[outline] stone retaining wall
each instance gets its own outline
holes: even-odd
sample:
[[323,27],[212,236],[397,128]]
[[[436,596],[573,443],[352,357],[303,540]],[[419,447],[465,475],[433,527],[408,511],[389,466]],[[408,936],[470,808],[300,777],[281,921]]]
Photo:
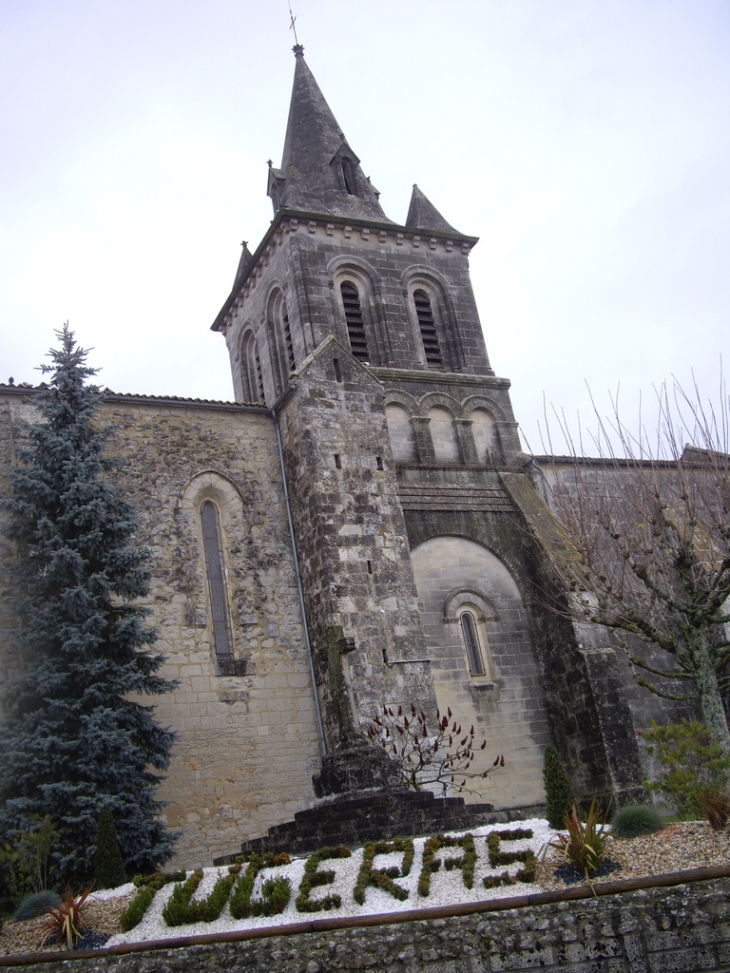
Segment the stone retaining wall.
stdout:
[[[334,973],[338,971],[370,970],[379,973],[489,973],[538,969],[576,973],[694,973],[699,970],[730,971],[730,868],[697,870],[707,875],[724,871],[726,877],[665,887],[637,888],[638,882],[613,883],[612,887],[635,888],[622,894],[557,901],[555,894],[545,893],[510,901],[517,904],[531,900],[534,904],[505,910],[506,900],[495,904],[499,910],[448,916],[445,910],[424,910],[430,918],[383,924],[383,917],[355,920],[358,924],[343,928],[343,920],[316,920],[302,923],[285,934],[256,939],[201,942],[140,952],[97,954],[75,959],[59,953],[38,964],[28,957],[0,959],[0,965],[32,964],[32,973],[52,973],[62,967],[66,973],[183,973],[245,971],[252,973]],[[581,895],[577,888],[567,895]]]

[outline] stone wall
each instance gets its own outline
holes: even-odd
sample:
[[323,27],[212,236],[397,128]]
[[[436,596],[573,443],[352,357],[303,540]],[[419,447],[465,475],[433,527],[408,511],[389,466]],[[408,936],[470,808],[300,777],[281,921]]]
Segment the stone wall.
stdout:
[[[325,919],[303,924],[286,935],[249,940],[192,945],[126,954],[90,956],[86,959],[62,959],[66,973],[149,973],[163,969],[169,973],[228,973],[231,969],[251,973],[338,973],[342,971],[371,970],[380,973],[491,973],[540,969],[560,973],[696,973],[700,970],[730,971],[730,878],[664,888],[655,888],[574,901],[554,901],[501,911],[400,922],[387,925],[365,925],[343,928]],[[56,971],[61,953],[51,962],[32,963],[34,973]]]
[[398,495],[398,485],[386,427],[382,386],[331,337],[298,370],[293,391],[281,409],[282,439],[318,685],[329,748],[334,748],[368,725],[381,702],[413,702],[436,716],[431,674],[423,663],[424,643],[405,525]]
[[[674,658],[656,645],[622,632],[619,637],[602,626],[585,624],[576,626],[581,642],[594,656],[610,654],[620,679],[622,691],[637,731],[647,730],[652,719],[661,724],[682,719],[698,718],[694,702],[658,696],[639,684],[637,677],[647,678],[668,694],[680,697],[688,695],[687,684],[679,680],[674,681],[654,678],[630,665],[629,656],[641,657],[651,666],[662,671],[675,671],[677,667]],[[580,468],[581,489],[598,497],[612,498],[619,508],[629,501],[639,473],[631,464],[599,459],[587,459]],[[550,496],[558,478],[569,496],[578,490],[575,468],[570,457],[536,457],[547,500],[557,509]],[[657,465],[656,477],[676,481],[676,472],[670,463],[661,463]],[[642,763],[645,773],[651,777],[652,763],[641,746]],[[630,509],[626,506],[629,523],[632,517]]]
[[[155,648],[166,657],[162,674],[179,682],[176,691],[154,699],[156,719],[177,732],[170,769],[159,793],[170,828],[182,830],[173,865],[192,867],[236,849],[244,838],[256,836],[314,801],[311,777],[319,768],[321,754],[273,420],[265,411],[230,405],[110,395],[101,411],[101,420],[115,427],[108,451],[120,459],[118,477],[139,509],[139,543],[151,549],[153,578],[149,606],[160,637]],[[210,498],[219,512],[233,659],[216,657],[201,532],[200,505]],[[16,390],[4,394],[2,436],[8,462],[11,434],[21,413],[31,415],[31,397]],[[1,627],[13,628],[7,610]],[[12,570],[6,560],[2,574],[6,579]]]

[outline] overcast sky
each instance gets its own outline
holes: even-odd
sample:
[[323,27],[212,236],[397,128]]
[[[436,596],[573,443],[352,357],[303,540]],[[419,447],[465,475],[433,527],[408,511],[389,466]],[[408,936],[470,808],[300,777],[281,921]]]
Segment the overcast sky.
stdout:
[[[635,412],[638,394],[675,375],[688,384],[692,368],[704,395],[717,398],[721,357],[730,332],[730,4],[721,0],[293,0],[304,55],[391,220],[404,221],[414,181],[456,229],[482,238],[469,259],[492,367],[512,381],[514,410],[534,451],[541,451],[537,428],[545,399],[572,415],[589,411],[585,382],[603,405],[620,384],[626,417]],[[243,238],[255,249],[273,214],[266,189],[267,159],[280,163],[294,67],[287,0],[0,0],[0,380],[33,381],[57,328],[68,319],[105,385],[117,391],[231,399],[232,387],[224,339],[208,329],[230,290]]]

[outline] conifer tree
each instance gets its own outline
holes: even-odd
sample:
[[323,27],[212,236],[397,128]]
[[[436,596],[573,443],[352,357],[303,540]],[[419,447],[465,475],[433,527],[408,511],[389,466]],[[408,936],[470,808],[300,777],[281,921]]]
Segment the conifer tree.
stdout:
[[570,811],[574,798],[571,784],[561,759],[557,750],[551,742],[546,747],[544,756],[543,777],[546,794],[546,817],[551,827],[559,830],[565,826],[565,817]]
[[67,324],[58,334],[60,347],[49,352],[53,364],[41,367],[51,378],[37,402],[40,421],[27,427],[25,442],[11,476],[12,496],[4,503],[9,516],[8,535],[16,546],[15,578],[20,674],[3,690],[3,721],[0,725],[0,840],[12,841],[35,815],[50,815],[59,832],[55,852],[58,881],[82,882],[93,877],[93,860],[99,811],[107,805],[112,811],[127,872],[148,871],[168,858],[175,836],[166,831],[154,794],[169,760],[173,734],[155,723],[151,706],[140,704],[138,696],[168,692],[175,686],[157,674],[163,658],[150,651],[157,634],[143,623],[148,611],[137,602],[149,591],[148,553],[133,545],[137,522],[132,504],[104,476],[115,464],[103,454],[111,430],[98,427],[96,414],[101,395],[98,388],[86,382],[96,371],[86,365],[87,351],[78,347]]
[[102,808],[99,818],[94,859],[95,888],[100,889],[115,888],[125,883],[126,877],[124,862],[119,845],[111,807],[107,805]]

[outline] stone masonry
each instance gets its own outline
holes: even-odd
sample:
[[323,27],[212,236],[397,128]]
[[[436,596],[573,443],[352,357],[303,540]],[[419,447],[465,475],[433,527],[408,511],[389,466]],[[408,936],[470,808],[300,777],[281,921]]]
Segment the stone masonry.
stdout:
[[[490,802],[499,812],[542,802],[542,758],[548,740],[556,743],[581,797],[596,791],[623,804],[641,798],[642,763],[636,736],[654,714],[665,718],[675,712],[634,686],[624,660],[607,633],[574,625],[558,609],[568,597],[555,564],[554,520],[543,498],[543,473],[521,450],[507,381],[491,367],[469,277],[469,255],[478,240],[453,228],[415,185],[405,223],[390,220],[296,45],[294,83],[281,167],[269,167],[268,186],[275,217],[254,253],[244,247],[230,294],[212,326],[229,348],[236,404],[107,394],[100,419],[115,427],[111,450],[120,460],[118,477],[140,509],[140,542],[152,550],[154,582],[150,604],[166,675],[179,681],[175,692],[155,701],[157,718],[178,733],[172,765],[160,793],[169,825],[182,831],[173,864],[190,867],[227,855],[315,806],[322,795],[388,785],[394,769],[366,754],[364,732],[380,704],[415,704],[433,719],[448,709],[488,742],[472,769],[483,770],[501,753],[507,766],[466,802]],[[0,478],[13,461],[22,419],[32,416],[34,390],[0,386]],[[13,551],[2,541],[0,680],[7,681],[19,664],[8,597]]]

